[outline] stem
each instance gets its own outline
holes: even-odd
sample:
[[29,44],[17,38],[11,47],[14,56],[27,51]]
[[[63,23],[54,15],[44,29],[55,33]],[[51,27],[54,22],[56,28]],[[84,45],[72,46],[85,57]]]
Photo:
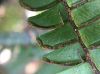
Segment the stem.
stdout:
[[86,47],[81,38],[78,30],[78,27],[77,27],[72,19],[71,12],[71,8],[70,8],[65,0],[60,0],[61,4],[62,2],[65,8],[66,13],[68,14],[68,20],[71,24],[76,33],[78,37],[78,40],[83,49],[84,50],[87,62],[91,65],[93,70],[95,73],[96,74],[100,74],[100,72],[96,67],[90,56],[88,48]]

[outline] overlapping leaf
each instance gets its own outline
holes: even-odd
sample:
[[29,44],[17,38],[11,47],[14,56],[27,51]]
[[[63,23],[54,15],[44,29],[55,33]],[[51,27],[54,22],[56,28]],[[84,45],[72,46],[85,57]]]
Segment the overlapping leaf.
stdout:
[[59,1],[57,0],[20,0],[20,4],[24,7],[30,10],[37,11],[44,10],[56,5],[56,3],[57,5]]
[[71,68],[66,70],[56,74],[94,74],[91,67],[88,63],[82,63],[84,64],[80,64]]
[[100,71],[100,58],[99,60],[100,56],[100,48],[98,49],[90,50],[90,54],[92,59],[99,71]]
[[56,28],[56,29],[51,31],[39,36],[38,39],[40,42],[41,40],[41,45],[46,46],[48,46],[52,48],[55,47],[59,46],[60,44],[64,44],[63,45],[72,41],[76,41],[77,39],[77,37],[72,28],[70,25],[70,23],[65,23],[62,27]]
[[73,4],[74,4],[81,1],[82,0],[66,0],[67,4],[68,2],[69,7],[73,6]]
[[100,20],[96,20],[98,21],[94,22],[90,25],[80,30],[79,31],[82,39],[85,45],[88,47],[92,45],[92,46],[95,45],[99,45],[100,43]]
[[[84,54],[82,48],[78,42],[82,42],[77,40],[79,39],[76,38],[80,37],[81,40],[82,38],[83,43],[80,44],[83,44],[89,48],[94,46],[95,44],[96,46],[100,45],[100,19],[99,21],[100,13],[100,1],[98,0],[92,0],[88,1],[82,5],[80,4],[70,11],[68,11],[71,15],[72,22],[67,20],[68,18],[64,6],[60,6],[59,3],[53,0],[51,0],[50,1],[46,0],[46,2],[44,1],[44,3],[46,5],[43,6],[44,5],[39,3],[42,1],[43,1],[43,0],[40,1],[38,0],[34,0],[35,2],[31,3],[29,2],[32,2],[27,0],[28,2],[23,3],[22,5],[28,6],[34,10],[34,6],[36,5],[35,1],[36,2],[38,3],[37,6],[36,10],[40,10],[49,9],[44,12],[34,17],[32,17],[29,19],[29,23],[30,22],[35,25],[35,24],[39,26],[40,27],[45,27],[47,28],[53,26],[56,28],[46,33],[41,35],[37,38],[40,43],[43,47],[50,48],[48,47],[55,48],[59,48],[63,46],[64,48],[56,50],[52,52],[51,52],[44,56],[44,58],[46,61],[58,63],[67,63],[68,65],[69,61],[71,65],[72,64],[80,63],[84,56]],[[90,65],[91,64],[85,63],[83,63],[79,65],[71,68],[67,70],[61,72],[56,74],[94,74]],[[91,51],[91,53],[90,51],[91,57],[96,65],[99,65],[99,59],[97,62],[98,55]],[[83,1],[79,0],[66,0],[66,1],[70,8],[71,6],[72,8],[73,4],[81,3]],[[74,21],[77,28],[71,26],[73,21]],[[80,32],[76,35],[75,31],[76,31]],[[58,8],[54,9],[53,8],[54,6]],[[56,4],[50,4],[50,2],[52,3],[56,3]],[[99,70],[99,66],[97,66],[98,68]],[[44,7],[46,6],[47,3],[47,7]],[[60,26],[57,25],[59,24]],[[49,5],[48,3],[49,1]],[[56,16],[56,20],[55,18]],[[78,37],[77,36],[78,34]]]
[[94,0],[92,1],[87,3],[73,10],[72,11],[71,13],[74,21],[77,26],[79,27],[83,25],[85,25],[83,24],[95,18],[100,16],[100,0]]
[[36,27],[48,28],[60,25],[63,23],[60,15],[58,6],[56,6],[52,8],[47,10],[40,14],[36,16],[31,17],[28,19],[29,23],[31,23],[33,25],[38,26]]
[[62,66],[53,64],[49,64],[45,63],[39,68],[41,69],[37,70],[39,71],[34,74],[48,74],[46,73],[51,74],[55,74],[61,71],[68,69],[70,67]]
[[79,43],[73,43],[75,44],[70,44],[65,47],[61,49],[56,50],[52,52],[45,55],[44,58],[45,61],[50,61],[51,62],[64,64],[71,65],[79,63],[83,61],[82,59],[84,59],[85,55],[84,57],[84,52],[82,48]]

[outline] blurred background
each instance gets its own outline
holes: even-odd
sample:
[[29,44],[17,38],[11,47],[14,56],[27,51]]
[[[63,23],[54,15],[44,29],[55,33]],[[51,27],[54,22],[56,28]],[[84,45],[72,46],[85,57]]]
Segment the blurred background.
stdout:
[[[28,26],[27,19],[28,17],[36,15],[40,13],[41,12],[33,12],[26,10],[19,5],[18,0],[0,0],[0,74],[44,74],[46,73],[42,73],[41,67],[47,68],[46,67],[50,65],[46,63],[45,64],[42,60],[41,62],[41,57],[46,53],[51,52],[47,50],[45,50],[45,51],[38,46],[36,42],[36,36],[44,32],[42,29],[38,29],[33,27],[29,25]],[[57,65],[53,65],[55,69],[56,66]],[[37,71],[40,70],[40,72]]]

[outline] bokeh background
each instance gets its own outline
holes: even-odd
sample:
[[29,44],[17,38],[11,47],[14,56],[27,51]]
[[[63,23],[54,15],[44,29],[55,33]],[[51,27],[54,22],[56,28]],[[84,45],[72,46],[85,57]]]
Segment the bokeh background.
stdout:
[[[51,66],[53,66],[53,68],[58,68],[58,66],[54,65],[50,65],[46,63],[44,63],[41,59],[42,56],[46,53],[51,52],[47,50],[44,51],[42,48],[40,48],[36,41],[36,36],[37,36],[42,33],[46,31],[45,30],[34,28],[36,27],[33,27],[27,23],[27,18],[31,16],[34,16],[40,13],[41,12],[32,12],[25,9],[20,6],[18,0],[0,0],[0,74],[42,74],[49,73],[52,74],[52,70],[51,72],[45,72],[41,70],[44,69],[48,71],[50,71],[50,69],[47,69],[47,67],[52,69],[53,70]],[[45,73],[42,73],[43,72]]]

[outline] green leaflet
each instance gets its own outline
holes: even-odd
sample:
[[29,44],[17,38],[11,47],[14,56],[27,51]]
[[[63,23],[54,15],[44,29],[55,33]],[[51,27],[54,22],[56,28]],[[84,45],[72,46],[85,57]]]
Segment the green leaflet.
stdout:
[[78,27],[83,26],[83,23],[85,23],[97,17],[98,16],[100,16],[100,0],[94,0],[92,1],[91,1],[81,6],[80,7],[73,10],[72,10],[71,14],[73,19],[75,23]]
[[67,43],[71,41],[76,41],[77,37],[69,23],[64,23],[66,24],[61,27],[57,28],[56,29],[51,31],[39,36],[38,39],[40,42],[41,40],[41,45],[45,46],[54,47],[59,46],[59,44],[63,44]]
[[81,1],[82,0],[66,0],[70,8],[74,3]]
[[57,0],[20,0],[20,4],[24,7],[30,10],[37,11],[44,10],[56,5],[56,3],[57,5],[59,1]]
[[67,46],[61,49],[56,50],[45,55],[44,58],[45,61],[50,61],[56,63],[62,63],[71,65],[82,62],[82,58],[84,57],[84,50],[83,52],[82,48],[79,43],[75,43],[73,44],[67,45]]
[[59,3],[59,11],[63,21],[67,21],[68,17],[66,16],[68,16],[65,10],[65,8],[63,4],[61,3]]
[[88,63],[84,63],[79,65],[78,65],[66,70],[59,73],[55,73],[58,74],[94,74],[91,67]]
[[40,68],[35,74],[55,74],[68,68],[70,67],[67,66],[63,66],[52,64],[50,64],[44,63]]
[[59,10],[59,8],[60,7],[56,6],[52,8],[47,10],[47,11],[44,12],[36,16],[30,17],[28,20],[30,24],[31,22],[31,24],[36,26],[39,27],[45,28],[49,28],[60,25],[63,23],[61,17]]
[[83,28],[80,30],[79,30],[81,38],[86,46],[88,47],[92,45],[99,45],[100,43],[100,20],[96,20],[98,21],[94,22],[88,26],[84,28]]
[[99,71],[100,71],[100,48],[98,49],[90,50],[90,55],[92,59]]

